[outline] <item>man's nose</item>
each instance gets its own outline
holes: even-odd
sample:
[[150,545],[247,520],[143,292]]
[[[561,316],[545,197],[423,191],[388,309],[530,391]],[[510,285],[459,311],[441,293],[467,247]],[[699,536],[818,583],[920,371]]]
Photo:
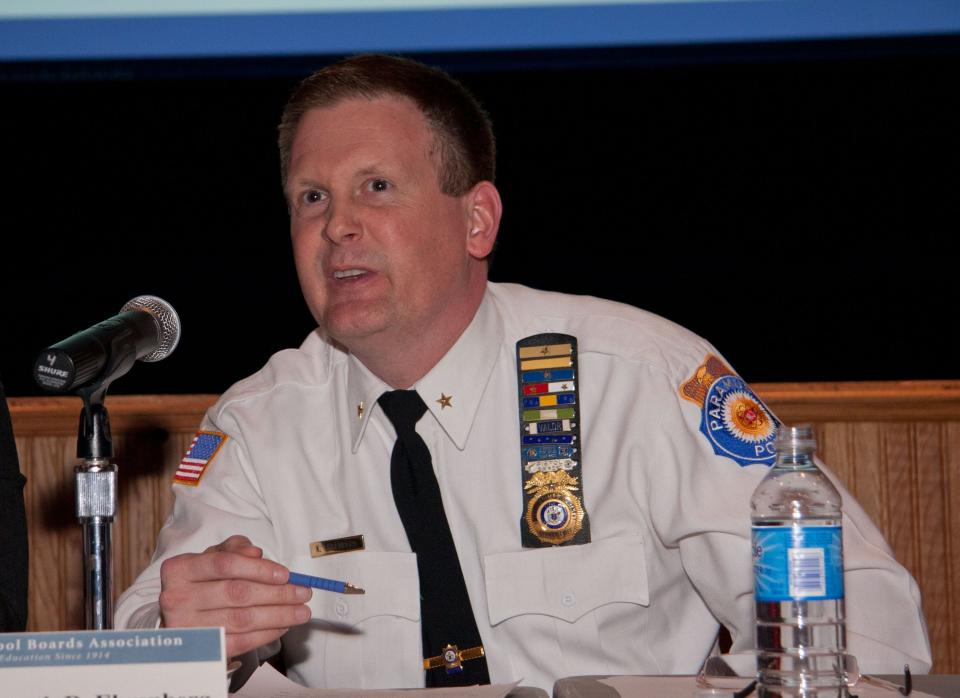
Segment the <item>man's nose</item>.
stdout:
[[358,218],[356,209],[347,204],[342,203],[333,207],[326,227],[325,234],[333,244],[340,244],[355,240],[362,236],[362,225]]

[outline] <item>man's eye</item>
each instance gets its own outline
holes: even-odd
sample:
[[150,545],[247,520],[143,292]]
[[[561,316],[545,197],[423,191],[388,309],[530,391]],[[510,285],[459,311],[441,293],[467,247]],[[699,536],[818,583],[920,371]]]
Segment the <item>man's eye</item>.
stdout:
[[374,179],[369,182],[369,187],[371,191],[378,192],[382,192],[386,191],[390,188],[390,184],[387,180],[383,179]]
[[320,190],[310,190],[303,193],[302,200],[307,204],[314,204],[322,202],[326,197],[325,193]]

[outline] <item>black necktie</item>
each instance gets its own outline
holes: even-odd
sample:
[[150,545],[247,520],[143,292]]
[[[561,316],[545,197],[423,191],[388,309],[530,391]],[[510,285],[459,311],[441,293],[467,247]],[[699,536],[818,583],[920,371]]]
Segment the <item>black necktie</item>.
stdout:
[[[397,432],[397,439],[391,455],[391,481],[395,502],[412,550],[417,555],[421,600],[421,623],[424,658],[442,656],[449,645],[455,646],[456,650],[447,649],[447,653],[468,651],[482,646],[456,550],[445,514],[428,447],[414,429],[427,408],[417,392],[410,390],[397,390],[380,395],[379,402]],[[449,674],[444,665],[426,671],[426,686],[458,686],[490,683],[486,660],[483,656],[462,661],[462,671]]]

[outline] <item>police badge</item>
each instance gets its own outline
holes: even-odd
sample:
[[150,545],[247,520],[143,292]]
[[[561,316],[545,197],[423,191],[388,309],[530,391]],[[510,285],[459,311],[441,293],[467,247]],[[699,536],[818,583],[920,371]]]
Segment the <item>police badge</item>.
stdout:
[[527,504],[525,519],[529,530],[538,540],[555,545],[563,544],[573,539],[583,526],[585,513],[579,499],[573,492],[577,490],[578,479],[560,470],[551,472],[537,472],[524,484],[524,490],[530,497]]

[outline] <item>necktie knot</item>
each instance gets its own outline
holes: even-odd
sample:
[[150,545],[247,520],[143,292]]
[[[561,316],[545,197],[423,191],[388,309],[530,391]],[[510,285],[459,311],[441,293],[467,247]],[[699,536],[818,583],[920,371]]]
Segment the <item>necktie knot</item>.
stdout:
[[393,425],[399,436],[408,434],[415,430],[415,425],[427,410],[427,406],[415,390],[394,390],[382,394],[378,400],[384,412]]

